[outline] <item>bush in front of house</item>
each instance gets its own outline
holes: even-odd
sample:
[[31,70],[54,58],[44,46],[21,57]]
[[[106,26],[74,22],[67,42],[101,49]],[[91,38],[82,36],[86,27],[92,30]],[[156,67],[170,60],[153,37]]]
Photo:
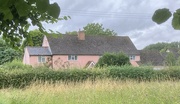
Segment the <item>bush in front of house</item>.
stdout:
[[122,52],[118,53],[105,53],[99,60],[96,66],[98,67],[113,66],[117,66],[130,65],[129,58],[127,55]]

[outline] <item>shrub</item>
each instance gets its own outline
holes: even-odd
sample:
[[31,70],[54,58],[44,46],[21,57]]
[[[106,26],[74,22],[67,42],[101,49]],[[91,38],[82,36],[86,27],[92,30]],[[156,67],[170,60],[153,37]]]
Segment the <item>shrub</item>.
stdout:
[[128,64],[130,65],[129,58],[128,56],[121,52],[119,53],[105,53],[99,60],[97,64],[98,67],[111,66],[122,66]]
[[19,69],[28,69],[32,67],[28,65],[24,65],[21,60],[15,59],[11,62],[8,62],[2,65],[1,64],[1,68],[10,70]]
[[6,47],[0,47],[0,65],[5,64],[3,63],[11,62],[15,59],[18,58],[22,58],[22,52],[11,48],[6,48],[8,47],[4,48]]
[[128,80],[130,79],[140,81],[149,81],[153,78],[154,74],[154,70],[152,68],[148,67],[137,67],[127,66],[117,67],[111,66],[113,67],[108,67],[109,73],[109,77],[122,80]]
[[176,59],[173,53],[171,52],[169,52],[166,57],[165,60],[166,65],[169,66],[175,66],[176,62]]
[[11,87],[21,88],[31,84],[32,83],[36,81],[40,81],[42,83],[51,82],[49,83],[63,82],[67,83],[72,82],[82,82],[88,80],[89,80],[93,82],[100,79],[109,79],[109,78],[113,80],[132,80],[140,82],[143,81],[168,81],[166,80],[175,81],[179,81],[180,79],[180,69],[176,68],[177,69],[165,70],[154,70],[150,67],[136,67],[128,66],[124,65],[126,66],[110,66],[106,68],[100,69],[96,69],[98,68],[90,70],[81,69],[67,70],[63,70],[57,71],[49,70],[37,69],[31,68],[27,70],[21,70],[17,69],[11,70],[0,70],[0,88]]

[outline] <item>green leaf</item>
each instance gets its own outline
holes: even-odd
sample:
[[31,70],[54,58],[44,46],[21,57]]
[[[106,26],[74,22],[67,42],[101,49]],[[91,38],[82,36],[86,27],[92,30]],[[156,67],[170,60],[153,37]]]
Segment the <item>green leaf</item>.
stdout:
[[67,16],[62,17],[65,19],[63,20],[67,20],[68,19]]
[[172,15],[172,13],[168,10],[170,9],[162,8],[164,9],[160,9],[156,10],[152,18],[152,20],[158,24],[160,24],[168,20]]
[[[10,10],[11,9],[6,8],[8,9],[5,9],[2,11],[4,15],[4,18],[2,19],[7,20],[12,20],[13,18],[13,16]],[[1,8],[0,10],[1,12]]]
[[31,5],[29,5],[25,2],[23,0],[19,0],[21,1],[15,3],[16,8],[20,17],[25,16],[27,16],[29,14],[30,6]]
[[57,3],[52,3],[54,4],[50,4],[48,8],[48,14],[53,17],[56,18],[58,18],[60,13],[60,8]]
[[172,25],[174,29],[179,30],[180,30],[180,9],[176,10],[176,11],[173,15]]
[[24,28],[26,32],[29,28],[30,26],[30,24],[26,24],[26,25]]
[[36,4],[37,6],[38,11],[42,13],[44,13],[48,10],[47,9],[50,4],[49,5],[49,0],[37,0]]
[[8,6],[9,0],[0,0],[0,9]]
[[37,1],[35,0],[29,0],[27,1],[31,4],[33,4]]

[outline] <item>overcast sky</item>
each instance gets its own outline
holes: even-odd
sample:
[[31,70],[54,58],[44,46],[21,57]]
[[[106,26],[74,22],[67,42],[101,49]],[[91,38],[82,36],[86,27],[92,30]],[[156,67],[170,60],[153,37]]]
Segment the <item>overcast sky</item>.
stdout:
[[69,16],[72,18],[66,21],[60,21],[57,23],[52,25],[48,24],[44,24],[47,29],[51,29],[55,31],[60,31],[58,32],[64,33],[67,31],[77,31],[80,29],[82,30],[84,26],[85,26],[89,23],[99,23],[103,24],[103,27],[108,28],[115,31],[119,36],[129,36],[137,48],[137,49],[141,49],[150,44],[156,43],[159,42],[167,42],[180,41],[180,30],[174,30],[171,25],[171,19],[167,21],[167,22],[160,25],[158,25],[151,20],[152,14],[153,16],[154,11],[160,8],[169,8],[173,13],[176,9],[180,8],[180,0],[51,0],[51,2],[57,2],[61,8],[61,10],[60,17],[65,16]]

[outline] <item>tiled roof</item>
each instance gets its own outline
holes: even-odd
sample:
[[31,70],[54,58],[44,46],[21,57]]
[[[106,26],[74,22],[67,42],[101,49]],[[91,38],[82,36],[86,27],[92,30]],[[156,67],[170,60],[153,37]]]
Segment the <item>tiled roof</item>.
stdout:
[[128,36],[85,36],[85,40],[78,40],[78,38],[77,36],[69,35],[63,35],[56,37],[51,36],[47,36],[48,41],[52,52],[52,54],[71,54],[88,55],[101,55],[105,53],[106,52],[120,52],[120,51],[125,53],[129,55],[135,55],[139,54],[139,52],[134,45]]
[[51,55],[51,53],[49,49],[44,47],[27,47],[27,49],[30,55]]
[[164,64],[164,59],[158,51],[148,50],[140,50],[140,60],[142,61],[139,61],[143,64],[150,64],[154,66],[163,66]]

